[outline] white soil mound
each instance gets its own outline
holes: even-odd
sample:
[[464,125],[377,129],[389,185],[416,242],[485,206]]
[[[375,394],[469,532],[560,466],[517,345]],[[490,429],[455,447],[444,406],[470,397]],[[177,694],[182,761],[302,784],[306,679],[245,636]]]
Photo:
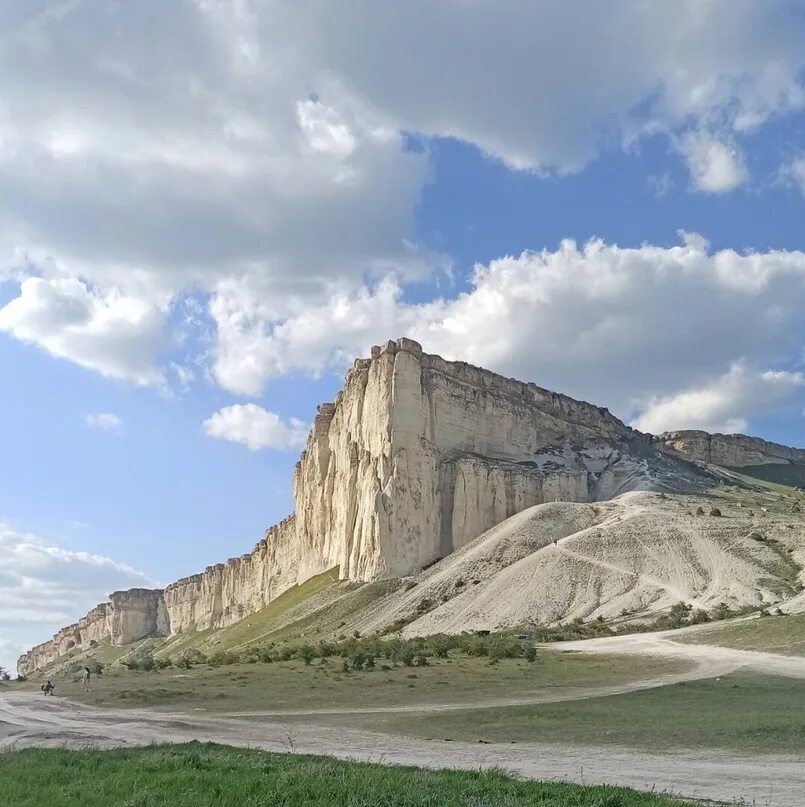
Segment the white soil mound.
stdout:
[[747,518],[697,516],[681,498],[638,492],[625,494],[609,502],[586,504],[557,502],[535,506],[508,519],[412,580],[407,589],[384,598],[363,621],[362,630],[379,630],[399,620],[408,622],[403,632],[406,636],[502,629],[523,624],[550,624],[576,619],[647,617],[681,601],[708,611],[723,601],[731,606],[768,605],[793,597],[796,591],[790,562],[780,547],[757,539]]

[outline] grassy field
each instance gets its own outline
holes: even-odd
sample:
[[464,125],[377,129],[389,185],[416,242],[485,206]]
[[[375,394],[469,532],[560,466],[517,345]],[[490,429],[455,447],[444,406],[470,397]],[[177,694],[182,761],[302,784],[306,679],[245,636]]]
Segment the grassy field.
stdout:
[[[375,670],[344,673],[341,659],[316,660],[309,666],[298,660],[269,664],[236,664],[214,669],[202,665],[188,670],[167,669],[145,673],[114,669],[95,680],[93,691],[88,696],[74,677],[54,678],[57,694],[97,705],[112,706],[161,706],[172,709],[185,708],[232,711],[367,707],[438,703],[473,703],[481,696],[487,699],[527,697],[542,689],[572,694],[585,688],[623,683],[685,670],[688,662],[625,656],[585,655],[542,650],[534,663],[521,659],[504,659],[492,666],[487,659],[463,656],[447,659],[435,659],[423,667],[394,666],[379,660]],[[39,682],[33,680],[24,686],[35,690]]]
[[708,644],[740,649],[764,651],[787,655],[805,655],[805,614],[790,615],[765,618],[756,618],[720,624],[709,625],[687,634],[680,634],[674,637],[675,641],[696,644]]
[[678,807],[683,802],[622,788],[519,781],[499,772],[426,771],[421,769],[341,762],[327,758],[281,755],[193,742],[189,745],[106,751],[30,750],[0,755],[0,802],[15,807],[271,807],[487,807]]
[[325,718],[328,723],[356,725],[387,732],[438,739],[501,742],[564,742],[586,744],[615,744],[639,748],[708,747],[763,752],[800,752],[805,750],[805,681],[746,673],[736,673],[722,678],[689,682],[626,694],[551,704],[418,715],[396,714]]

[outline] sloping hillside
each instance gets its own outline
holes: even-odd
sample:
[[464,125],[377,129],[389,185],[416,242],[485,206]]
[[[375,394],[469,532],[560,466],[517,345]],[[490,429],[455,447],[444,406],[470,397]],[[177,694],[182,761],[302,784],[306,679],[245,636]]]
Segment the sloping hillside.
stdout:
[[[747,606],[760,607],[798,601],[800,567],[805,557],[805,533],[800,515],[785,512],[769,513],[768,502],[752,510],[734,493],[716,498],[669,496],[644,492],[626,494],[610,502],[593,504],[558,502],[535,506],[503,522],[411,581],[406,590],[381,600],[360,626],[366,633],[406,622],[403,633],[408,636],[500,629],[527,624],[549,624],[577,619],[631,620],[648,617],[682,602],[709,612],[723,603],[735,610]],[[710,509],[718,506],[723,515],[709,515]],[[706,514],[696,512],[705,504]]]

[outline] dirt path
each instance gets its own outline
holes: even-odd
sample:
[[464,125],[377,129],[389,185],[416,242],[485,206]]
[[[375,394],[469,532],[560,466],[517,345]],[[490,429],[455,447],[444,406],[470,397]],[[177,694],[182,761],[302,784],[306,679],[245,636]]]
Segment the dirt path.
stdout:
[[768,674],[797,678],[805,678],[805,657],[789,656],[767,652],[737,649],[705,644],[685,644],[673,640],[675,636],[687,634],[706,626],[681,630],[638,634],[559,643],[551,645],[553,649],[590,653],[644,655],[689,660],[696,664],[696,677],[703,678],[726,674],[741,669],[751,669]]
[[103,709],[30,693],[0,693],[0,748],[36,746],[111,747],[196,739],[283,752],[320,754],[365,761],[456,768],[500,767],[530,778],[627,785],[641,789],[670,792],[693,798],[753,804],[763,807],[801,807],[805,783],[805,762],[793,755],[759,755],[713,750],[647,752],[610,746],[586,746],[551,744],[478,744],[398,737],[374,732],[284,721],[282,717],[379,712],[408,712],[522,705],[601,696],[726,674],[739,669],[751,668],[771,674],[805,678],[805,658],[709,646],[679,644],[668,633],[636,635],[565,643],[553,646],[563,650],[593,653],[626,653],[685,659],[693,663],[686,671],[610,687],[577,688],[537,693],[527,699],[477,701],[472,704],[409,705],[389,708],[335,709],[214,715],[196,712],[169,712],[146,709]]
[[177,713],[159,713],[148,710],[105,710],[27,693],[0,694],[0,748],[35,746],[106,747],[138,745],[156,742],[180,742],[196,739],[283,752],[321,754],[363,761],[470,769],[497,766],[530,778],[628,785],[642,789],[671,792],[695,798],[729,801],[740,799],[765,807],[801,807],[805,778],[805,765],[796,756],[753,756],[717,751],[647,753],[608,746],[599,747],[529,744],[482,745],[395,737],[372,732],[262,720]]

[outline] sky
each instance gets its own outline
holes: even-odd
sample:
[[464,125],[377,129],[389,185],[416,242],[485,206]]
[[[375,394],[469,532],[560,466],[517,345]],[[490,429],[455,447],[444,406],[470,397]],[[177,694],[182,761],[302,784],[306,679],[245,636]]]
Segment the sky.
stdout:
[[132,3],[121,0],[0,0],[0,589],[0,666],[13,667],[17,655],[123,587],[158,586],[250,549],[266,528],[292,511],[290,476],[318,403],[332,400],[351,361],[375,344],[405,335],[440,353],[602,405],[644,432],[688,428],[750,433],[790,445],[805,446],[805,19],[803,0],[547,1],[419,0],[403,3],[247,0],[178,0]]

